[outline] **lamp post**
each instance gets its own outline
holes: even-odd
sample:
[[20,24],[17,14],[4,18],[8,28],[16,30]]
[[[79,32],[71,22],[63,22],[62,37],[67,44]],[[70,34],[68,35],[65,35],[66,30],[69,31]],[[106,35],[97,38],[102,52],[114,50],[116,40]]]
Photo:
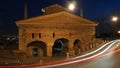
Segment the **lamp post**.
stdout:
[[117,26],[118,22],[117,24],[118,20],[118,16],[112,16],[111,20],[113,23],[112,22],[112,27],[113,31],[112,32],[113,38],[114,38],[118,37],[116,36],[118,33],[117,29],[118,30]]
[[120,30],[119,29],[118,34],[120,34]]
[[117,22],[118,21],[118,17],[117,16],[113,16],[112,19],[113,22]]
[[120,30],[118,30],[118,38],[120,38]]

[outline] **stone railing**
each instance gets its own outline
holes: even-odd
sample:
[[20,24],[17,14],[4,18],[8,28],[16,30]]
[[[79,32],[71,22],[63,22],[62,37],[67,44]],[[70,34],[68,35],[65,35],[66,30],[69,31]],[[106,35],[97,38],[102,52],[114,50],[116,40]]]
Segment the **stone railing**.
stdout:
[[96,42],[92,43],[85,47],[81,49],[81,53],[79,54],[83,54],[88,53],[100,47],[101,46],[103,46],[101,45],[105,43],[109,41],[100,40],[98,41],[94,41]]

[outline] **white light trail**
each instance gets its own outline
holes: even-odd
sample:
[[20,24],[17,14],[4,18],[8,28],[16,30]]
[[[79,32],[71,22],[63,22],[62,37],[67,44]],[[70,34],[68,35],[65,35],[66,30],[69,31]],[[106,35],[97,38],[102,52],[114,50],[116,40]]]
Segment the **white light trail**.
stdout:
[[[89,55],[92,54],[97,51],[108,45],[109,43],[110,45],[104,50],[103,51],[97,54],[86,58],[84,58],[79,60],[71,61],[71,62],[65,62],[65,63],[61,63],[61,64],[54,64],[54,65],[43,66],[41,68],[55,67],[55,66],[61,66],[62,65],[72,64],[73,63],[84,61],[90,59],[100,55],[104,53],[111,47],[112,47],[113,45],[119,42],[119,40],[115,40],[108,43],[107,43],[98,49],[90,53],[87,54],[86,55],[83,55],[75,58],[80,58],[90,54]],[[35,67],[35,68],[40,68],[40,67]],[[111,43],[111,44],[110,43]]]
[[105,44],[99,48],[94,51],[91,52],[77,57],[72,58],[70,59],[75,59],[84,57],[95,53],[103,48],[109,44],[114,42],[118,40],[114,40],[112,41],[111,41]]

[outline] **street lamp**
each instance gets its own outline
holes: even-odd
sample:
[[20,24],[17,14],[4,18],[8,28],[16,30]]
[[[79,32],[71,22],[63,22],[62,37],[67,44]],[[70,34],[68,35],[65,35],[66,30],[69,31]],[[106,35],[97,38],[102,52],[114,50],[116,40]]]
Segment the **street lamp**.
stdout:
[[118,18],[117,16],[113,16],[112,19],[113,22],[115,22],[119,19]]
[[[113,38],[116,38],[117,36],[117,34],[119,34],[117,30],[118,30],[118,22],[117,24],[118,20],[118,16],[112,16],[111,21],[115,23],[112,23],[112,30],[113,28],[112,32]],[[120,32],[120,31],[119,30],[119,32]]]
[[120,38],[120,29],[118,32],[118,38]]
[[120,34],[120,30],[119,29],[118,34]]

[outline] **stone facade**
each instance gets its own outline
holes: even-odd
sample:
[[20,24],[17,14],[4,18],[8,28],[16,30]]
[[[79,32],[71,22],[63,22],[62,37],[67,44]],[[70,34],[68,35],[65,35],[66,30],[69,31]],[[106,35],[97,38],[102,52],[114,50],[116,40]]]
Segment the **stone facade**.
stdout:
[[[75,15],[65,10],[61,10],[56,12],[53,10],[51,10],[51,6],[50,5],[50,10],[49,7],[48,6],[45,14],[45,15],[35,17],[27,19],[21,20],[20,20],[16,22],[19,28],[19,50],[25,52],[27,56],[53,56],[55,50],[57,50],[57,51],[65,54],[69,52],[72,55],[76,53],[78,54],[80,49],[81,50],[84,49],[86,46],[94,42],[95,38],[95,27],[98,25],[94,22],[89,20]],[[52,7],[59,7],[59,5],[52,5]],[[62,46],[64,47],[60,48],[61,46]],[[60,43],[60,46],[59,48],[58,46],[59,46]],[[60,9],[62,9],[61,7]],[[49,10],[48,12],[47,10]],[[46,14],[48,13],[50,14]]]

